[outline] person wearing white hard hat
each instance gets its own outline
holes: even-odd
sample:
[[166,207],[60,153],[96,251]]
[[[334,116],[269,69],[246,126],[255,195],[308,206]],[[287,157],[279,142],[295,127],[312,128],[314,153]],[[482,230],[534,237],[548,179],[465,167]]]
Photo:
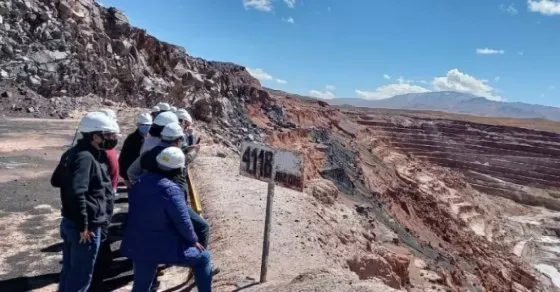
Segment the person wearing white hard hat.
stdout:
[[129,192],[129,209],[128,218],[120,250],[121,254],[132,260],[134,272],[134,281],[132,291],[150,291],[153,280],[156,275],[158,265],[175,265],[192,268],[198,292],[212,292],[212,270],[211,255],[199,241],[189,217],[188,205],[181,187],[174,182],[173,178],[184,172],[185,157],[180,148],[174,147],[166,147],[156,157],[157,168],[143,175],[137,184],[132,187]]
[[[146,152],[129,167],[128,172],[129,179],[133,183],[137,182],[139,178],[143,173],[157,170],[156,157],[165,149],[171,146],[176,147],[180,147],[183,143],[184,136],[183,129],[178,123],[171,123],[165,126],[161,134],[161,139],[160,144]],[[189,207],[189,214],[194,226],[196,232],[203,246],[207,248],[209,241],[209,235],[210,231],[209,224],[202,217]],[[180,186],[186,198],[188,198],[187,172],[186,171],[187,160],[185,160],[185,171],[172,178],[174,182]]]
[[[118,159],[119,155],[116,149],[109,149],[105,150],[108,157],[109,163],[109,171],[115,195],[117,194],[117,190],[119,179],[119,164]],[[116,122],[118,123],[116,112],[111,109],[101,109],[100,111]]]
[[153,122],[152,117],[149,113],[142,113],[137,116],[136,123],[137,127],[135,131],[129,135],[126,138],[121,149],[121,154],[119,157],[119,172],[124,181],[127,186],[130,186],[129,177],[128,179],[127,170],[132,164],[140,155],[140,151],[143,143],[148,134],[148,133]]
[[[182,128],[177,122],[173,122],[166,125],[161,131],[159,143],[150,149],[143,153],[131,164],[127,171],[128,178],[130,183],[134,184],[141,175],[146,171],[153,169],[153,165],[155,165],[155,157],[164,149],[171,146],[179,147],[182,143],[183,139]],[[182,184],[186,184],[185,180]]]
[[171,107],[169,104],[170,103],[163,102],[161,102],[157,104],[157,107],[159,107],[161,112],[162,111],[165,112],[165,111],[169,111]]
[[177,111],[177,107],[173,106],[171,106],[170,109],[171,112],[176,113]]
[[153,120],[158,114],[159,114],[161,110],[158,106],[153,106],[155,107],[152,107],[151,111],[150,115],[151,114]]
[[195,136],[193,126],[192,128],[193,120],[190,114],[184,109],[179,109],[176,113],[180,123],[183,128],[185,139],[183,144],[181,147],[187,156],[187,164],[191,163],[194,160],[200,149],[200,144],[199,146],[200,139]]
[[149,131],[149,136],[145,140],[141,148],[140,152],[141,154],[152,148],[158,144],[159,144],[161,136],[161,132],[166,125],[172,123],[178,123],[178,118],[174,113],[168,112],[163,112],[158,114],[154,120],[152,125]]
[[62,203],[62,220],[60,226],[60,230],[63,241],[63,258],[62,270],[60,275],[58,291],[87,291],[91,283],[95,260],[99,249],[101,237],[101,229],[113,213],[108,208],[108,200],[112,199],[112,191],[111,180],[108,173],[108,163],[105,150],[116,148],[120,131],[118,124],[102,112],[90,112],[81,119],[78,130],[82,137],[77,144],[64,153],[51,178],[51,184],[59,189]]
[[[107,200],[107,204],[108,216],[106,224],[103,225],[101,231],[101,242],[94,268],[90,290],[93,291],[106,290],[103,286],[103,279],[105,278],[106,272],[111,266],[113,260],[112,255],[109,238],[109,229],[112,219],[114,204],[114,198],[118,196],[117,188],[119,181],[119,155],[115,147],[114,149],[106,149],[105,152],[107,156],[108,164],[108,172],[111,179],[113,190],[113,196]],[[106,108],[105,109],[98,110],[117,123],[118,123],[116,112],[114,110]]]
[[101,112],[107,115],[107,116],[115,121],[117,121],[117,116],[114,110],[110,109],[102,109],[98,111]]

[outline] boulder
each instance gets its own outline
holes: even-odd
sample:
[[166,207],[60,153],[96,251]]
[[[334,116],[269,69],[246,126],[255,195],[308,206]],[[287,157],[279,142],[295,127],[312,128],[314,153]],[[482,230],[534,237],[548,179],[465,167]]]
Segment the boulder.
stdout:
[[332,181],[324,179],[315,179],[310,181],[306,185],[305,192],[311,195],[317,199],[317,200],[326,205],[332,205],[337,200],[339,193],[338,189]]
[[58,5],[58,10],[59,16],[63,21],[67,20],[72,17],[73,13],[73,11],[71,5],[65,0],[61,0]]
[[391,263],[386,260],[386,258],[376,254],[367,254],[369,255],[357,256],[347,261],[350,270],[357,274],[360,280],[369,280],[377,278],[381,279],[386,284],[396,289],[400,289],[404,287],[409,283],[408,272],[405,268],[403,272],[399,266],[396,271]]
[[9,78],[9,76],[8,72],[7,72],[4,70],[0,70],[0,80],[3,80]]
[[194,102],[192,109],[192,113],[195,118],[203,121],[208,122],[212,121],[213,117],[213,113],[212,115],[213,110],[211,104],[209,100],[205,98],[200,98]]
[[114,42],[113,47],[113,51],[120,56],[125,56],[131,53],[132,44],[129,41],[124,39],[125,40],[118,40]]
[[11,1],[3,1],[1,2],[0,3],[0,15],[6,15],[10,12],[12,8]]

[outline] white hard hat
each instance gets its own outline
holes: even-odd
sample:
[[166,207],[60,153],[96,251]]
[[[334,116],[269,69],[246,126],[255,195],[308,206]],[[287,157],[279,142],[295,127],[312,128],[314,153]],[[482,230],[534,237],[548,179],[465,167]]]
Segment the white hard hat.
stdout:
[[78,132],[82,133],[101,132],[109,132],[118,134],[120,131],[119,127],[115,120],[108,117],[105,113],[101,112],[90,112],[85,115],[81,120],[78,128]]
[[151,112],[154,113],[154,112],[158,112],[162,109],[159,108],[161,107],[156,106],[152,107],[152,108]]
[[178,123],[178,119],[176,115],[174,113],[170,112],[165,112],[158,114],[154,120],[153,123],[160,126],[164,126],[170,123]]
[[171,106],[170,109],[171,112],[175,113],[177,111],[177,107]]
[[194,122],[193,121],[192,118],[188,112],[184,109],[180,109],[174,114],[176,114],[179,120],[184,120],[190,123]]
[[170,105],[167,103],[161,102],[157,104],[157,107],[161,108],[160,109],[160,110],[165,111],[169,111],[170,109]]
[[147,125],[151,125],[153,121],[152,120],[152,116],[148,113],[143,113],[138,115],[136,120],[137,124]]
[[182,127],[177,123],[168,123],[163,129],[161,133],[161,139],[165,141],[173,141],[184,136],[184,133]]
[[157,154],[156,160],[160,166],[169,169],[176,169],[185,167],[185,156],[181,149],[177,147],[168,147],[163,150],[158,156]]
[[111,109],[102,109],[98,112],[101,112],[108,116],[110,118],[116,121],[117,119],[117,117],[115,111]]

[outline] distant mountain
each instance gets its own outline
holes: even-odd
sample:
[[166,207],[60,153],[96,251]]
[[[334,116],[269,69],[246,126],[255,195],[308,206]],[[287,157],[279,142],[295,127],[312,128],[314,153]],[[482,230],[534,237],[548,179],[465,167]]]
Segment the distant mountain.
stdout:
[[501,102],[488,100],[484,98],[468,94],[456,92],[447,91],[443,92],[413,93],[395,96],[389,99],[377,100],[368,100],[356,98],[339,98],[326,101],[332,105],[348,105],[362,107],[416,110],[429,110],[482,116],[542,119],[546,119],[560,121],[560,108],[516,102]]

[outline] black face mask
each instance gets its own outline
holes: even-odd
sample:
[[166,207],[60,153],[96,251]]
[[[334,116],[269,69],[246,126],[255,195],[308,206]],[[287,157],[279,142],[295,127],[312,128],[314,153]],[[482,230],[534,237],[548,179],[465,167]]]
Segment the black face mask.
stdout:
[[114,149],[117,145],[118,143],[118,139],[112,139],[104,138],[103,142],[99,144],[99,148],[101,149],[108,150]]

